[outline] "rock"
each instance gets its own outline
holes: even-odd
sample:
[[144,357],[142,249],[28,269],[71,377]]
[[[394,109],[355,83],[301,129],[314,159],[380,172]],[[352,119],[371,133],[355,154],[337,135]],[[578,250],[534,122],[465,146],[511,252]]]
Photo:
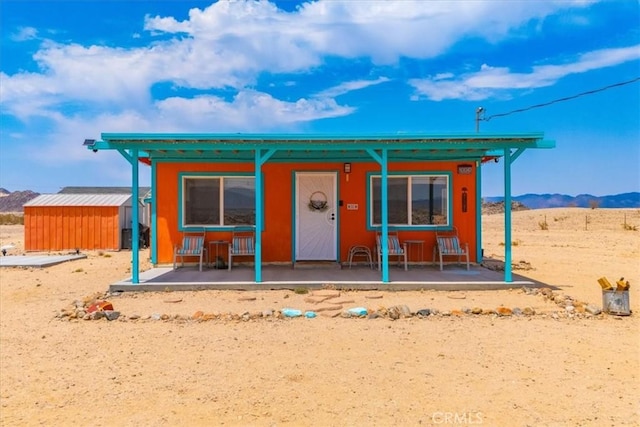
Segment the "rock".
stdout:
[[383,295],[381,294],[366,294],[365,297],[367,299],[379,299],[383,298]]
[[569,305],[565,306],[565,309],[567,313],[571,313],[575,312],[575,307],[572,305]]
[[367,317],[369,319],[373,319],[382,318],[383,316],[380,312],[376,311],[368,314]]
[[482,308],[478,307],[475,307],[471,309],[471,313],[475,315],[483,314],[481,313],[483,312]]
[[256,297],[254,296],[242,296],[238,298],[238,301],[255,301],[256,299]]
[[91,313],[88,314],[91,316],[91,320],[97,320],[101,319],[105,317],[105,312],[103,311],[95,311]]
[[535,315],[535,311],[533,308],[526,306],[522,311],[523,315],[528,316],[530,316]]
[[269,317],[273,316],[273,310],[271,309],[267,309],[262,311],[262,317]]
[[498,315],[503,316],[510,316],[514,313],[513,312],[510,308],[502,306],[500,306],[495,310]]
[[192,315],[192,319],[199,320],[197,319],[202,319],[202,318],[204,314],[202,311],[197,311]]
[[459,310],[452,310],[451,313],[452,316],[463,316],[465,313],[463,311]]
[[451,316],[451,311],[447,310],[440,312],[441,317],[442,316],[446,316],[445,317]]
[[491,309],[483,309],[482,312],[483,315],[492,315],[497,314],[495,310]]
[[593,315],[598,315],[602,313],[601,309],[593,305],[590,304],[585,307],[586,312]]
[[111,310],[107,310],[103,312],[108,321],[112,321],[118,319],[119,315],[120,317],[120,312]]
[[521,309],[517,307],[514,307],[512,311],[514,316],[521,316],[523,313]]
[[390,319],[395,320],[399,319],[401,314],[397,306],[392,306],[394,307],[390,307],[387,311],[387,315],[388,315]]
[[428,309],[421,309],[416,312],[416,315],[424,317],[428,316],[431,314],[431,310],[427,308]]
[[399,305],[397,307],[400,313],[401,317],[410,317],[412,316],[412,312],[411,311],[407,305]]

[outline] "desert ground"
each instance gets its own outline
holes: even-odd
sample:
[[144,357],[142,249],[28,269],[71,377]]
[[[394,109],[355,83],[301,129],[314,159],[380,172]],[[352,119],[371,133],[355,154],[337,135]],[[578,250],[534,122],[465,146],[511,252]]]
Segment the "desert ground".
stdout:
[[[516,288],[497,291],[342,291],[338,297],[348,307],[387,308],[404,304],[414,311],[425,308],[440,311],[435,315],[369,319],[319,316],[315,318],[260,317],[254,314],[286,307],[312,309],[306,295],[290,291],[220,291],[129,293],[107,296],[121,316],[116,320],[83,320],[60,315],[75,302],[106,293],[109,285],[130,275],[131,252],[88,252],[88,258],[45,268],[0,268],[0,426],[105,426],[358,426],[469,425],[502,426],[640,426],[640,210],[563,208],[514,212],[513,217],[513,263],[525,268],[514,272],[554,288],[554,295],[571,297],[573,311],[537,293]],[[621,277],[630,282],[631,315],[589,314],[583,307],[602,307],[602,291],[596,279],[604,276],[613,282]],[[503,215],[483,216],[483,248],[486,257],[503,260]],[[23,253],[23,226],[0,226],[0,245],[15,243],[15,254]],[[499,307],[531,308],[536,314],[501,316],[491,312]],[[479,307],[489,314],[468,314],[463,308]],[[193,315],[197,312],[215,314],[210,321]]]

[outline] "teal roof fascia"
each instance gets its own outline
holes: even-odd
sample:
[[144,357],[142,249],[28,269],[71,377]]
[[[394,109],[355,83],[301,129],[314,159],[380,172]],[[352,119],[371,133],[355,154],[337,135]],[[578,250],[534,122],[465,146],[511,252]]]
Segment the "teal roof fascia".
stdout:
[[146,151],[156,150],[171,151],[182,151],[215,150],[222,151],[268,149],[297,151],[304,150],[326,151],[331,150],[353,150],[355,145],[359,149],[376,149],[393,148],[405,150],[478,149],[483,150],[505,148],[537,148],[543,137],[541,133],[513,134],[491,135],[465,134],[439,135],[414,134],[388,135],[359,135],[355,136],[335,135],[299,135],[295,134],[277,135],[229,134],[102,134],[103,140],[95,142],[89,149],[112,149],[135,148]]

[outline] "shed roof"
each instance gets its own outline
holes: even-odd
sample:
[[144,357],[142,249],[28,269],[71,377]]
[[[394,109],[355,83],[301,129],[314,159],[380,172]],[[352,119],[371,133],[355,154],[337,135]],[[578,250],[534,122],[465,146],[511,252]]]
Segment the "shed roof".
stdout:
[[131,194],[44,194],[35,198],[24,204],[25,207],[58,206],[76,206],[97,207],[95,206],[111,207],[115,206],[118,207],[127,204],[131,199]]
[[[100,186],[68,186],[63,188],[56,194],[96,194],[94,195],[103,194],[132,194],[132,187],[122,187]],[[151,188],[149,187],[139,187],[139,194],[144,195],[150,192]]]

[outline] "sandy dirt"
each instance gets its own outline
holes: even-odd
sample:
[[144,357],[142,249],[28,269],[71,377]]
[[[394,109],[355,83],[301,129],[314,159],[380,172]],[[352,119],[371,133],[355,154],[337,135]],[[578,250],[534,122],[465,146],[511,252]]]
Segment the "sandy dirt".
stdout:
[[[525,293],[521,289],[475,292],[406,292],[348,291],[338,297],[349,307],[377,308],[405,304],[413,311],[429,307],[453,314],[391,320],[341,317],[229,319],[245,313],[253,314],[290,307],[303,310],[317,308],[292,291],[222,291],[127,293],[109,298],[122,317],[115,321],[60,318],[56,316],[76,300],[107,291],[109,284],[130,276],[131,252],[89,252],[88,258],[42,269],[0,268],[0,425],[103,426],[364,426],[463,425],[507,426],[640,426],[640,292],[640,210],[571,208],[524,211],[513,213],[513,262],[528,269],[515,272],[557,288],[556,293],[586,304],[602,307],[602,292],[596,280],[604,275],[612,282],[624,276],[630,283],[631,316],[567,314],[565,309],[539,295]],[[502,260],[504,244],[502,215],[483,217],[485,256]],[[464,308],[494,309],[500,306],[535,309],[534,316],[455,315]],[[0,245],[15,243],[17,255],[23,251],[22,226],[0,226]],[[197,311],[221,315],[223,319],[200,321],[191,319]]]

